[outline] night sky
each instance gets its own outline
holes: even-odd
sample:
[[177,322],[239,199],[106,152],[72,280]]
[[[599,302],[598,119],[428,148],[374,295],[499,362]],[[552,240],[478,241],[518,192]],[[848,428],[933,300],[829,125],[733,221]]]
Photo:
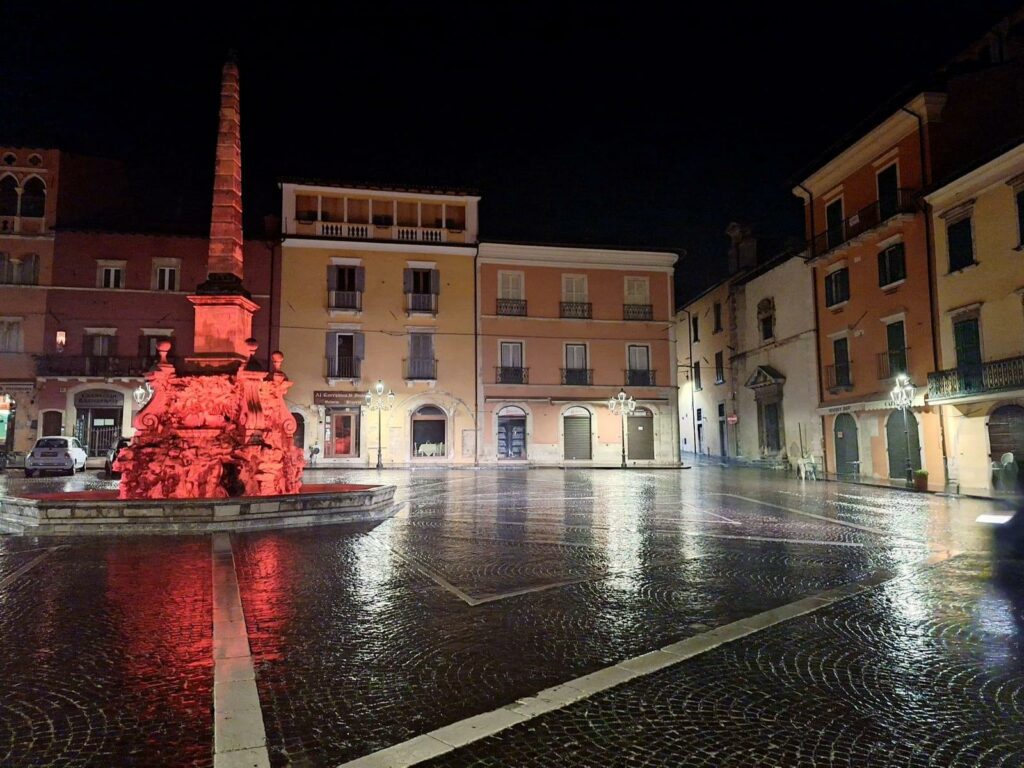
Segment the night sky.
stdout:
[[0,1],[0,144],[53,145],[123,158],[131,166],[140,219],[202,232],[208,220],[220,66],[228,49],[236,47],[241,70],[244,197],[248,230],[258,235],[264,214],[275,211],[277,177],[300,176],[367,184],[470,187],[482,193],[481,235],[489,239],[650,247],[689,252],[677,275],[682,295],[690,295],[722,272],[728,221],[743,221],[768,238],[801,234],[801,209],[788,190],[798,174],[888,98],[942,63],[1016,4],[962,0],[793,4],[709,4],[698,12],[688,5],[617,4],[602,12],[597,4],[334,3],[325,11],[308,2],[256,13],[186,4],[126,4],[115,11],[102,4],[85,4],[72,14],[50,3]]

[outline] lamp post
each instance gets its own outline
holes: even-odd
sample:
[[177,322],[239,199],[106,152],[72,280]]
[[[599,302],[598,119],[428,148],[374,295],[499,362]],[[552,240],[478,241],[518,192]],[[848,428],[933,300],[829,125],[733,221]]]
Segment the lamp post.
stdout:
[[627,395],[623,388],[619,392],[616,396],[609,398],[608,406],[611,413],[621,415],[621,420],[622,424],[621,429],[621,468],[626,468],[626,431],[627,427],[626,420],[627,415],[632,414],[636,408],[636,403],[632,396]]
[[915,389],[909,377],[905,374],[899,374],[896,379],[896,384],[891,392],[891,396],[896,408],[902,411],[903,416],[906,446],[906,477],[908,486],[913,485],[913,477],[911,451],[911,445],[909,435],[909,428],[907,411],[912,405]]
[[373,389],[367,391],[365,398],[368,410],[377,412],[378,416],[378,443],[376,468],[379,470],[383,468],[381,445],[382,441],[381,420],[381,412],[392,408],[396,397],[394,393],[389,389],[386,395],[384,394],[385,386],[382,380],[378,380]]

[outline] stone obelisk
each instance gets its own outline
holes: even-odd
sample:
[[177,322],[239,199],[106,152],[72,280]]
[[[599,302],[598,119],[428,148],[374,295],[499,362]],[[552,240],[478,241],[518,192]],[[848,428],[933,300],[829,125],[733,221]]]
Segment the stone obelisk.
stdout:
[[194,355],[186,359],[188,368],[195,370],[232,372],[249,359],[253,315],[259,308],[243,285],[243,250],[239,70],[232,56],[224,66],[222,72],[218,133],[208,257],[207,278],[188,299],[194,306]]

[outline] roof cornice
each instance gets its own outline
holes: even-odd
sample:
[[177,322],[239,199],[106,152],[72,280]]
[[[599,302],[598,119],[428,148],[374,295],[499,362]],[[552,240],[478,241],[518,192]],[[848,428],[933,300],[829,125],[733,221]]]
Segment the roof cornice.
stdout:
[[665,252],[579,247],[530,245],[481,242],[479,248],[479,261],[483,263],[526,263],[538,266],[554,266],[567,263],[583,266],[649,269],[671,269],[678,259],[678,254]]

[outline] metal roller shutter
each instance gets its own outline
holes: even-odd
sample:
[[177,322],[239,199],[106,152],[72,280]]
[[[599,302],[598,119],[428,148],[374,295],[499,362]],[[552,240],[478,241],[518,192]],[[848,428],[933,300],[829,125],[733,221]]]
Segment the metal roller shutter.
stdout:
[[588,460],[592,458],[591,449],[591,434],[590,417],[572,416],[565,416],[564,421],[564,459],[569,460]]
[[631,416],[627,418],[628,424],[627,438],[628,450],[628,458],[632,460],[654,460],[654,432],[653,427],[654,419],[649,416]]

